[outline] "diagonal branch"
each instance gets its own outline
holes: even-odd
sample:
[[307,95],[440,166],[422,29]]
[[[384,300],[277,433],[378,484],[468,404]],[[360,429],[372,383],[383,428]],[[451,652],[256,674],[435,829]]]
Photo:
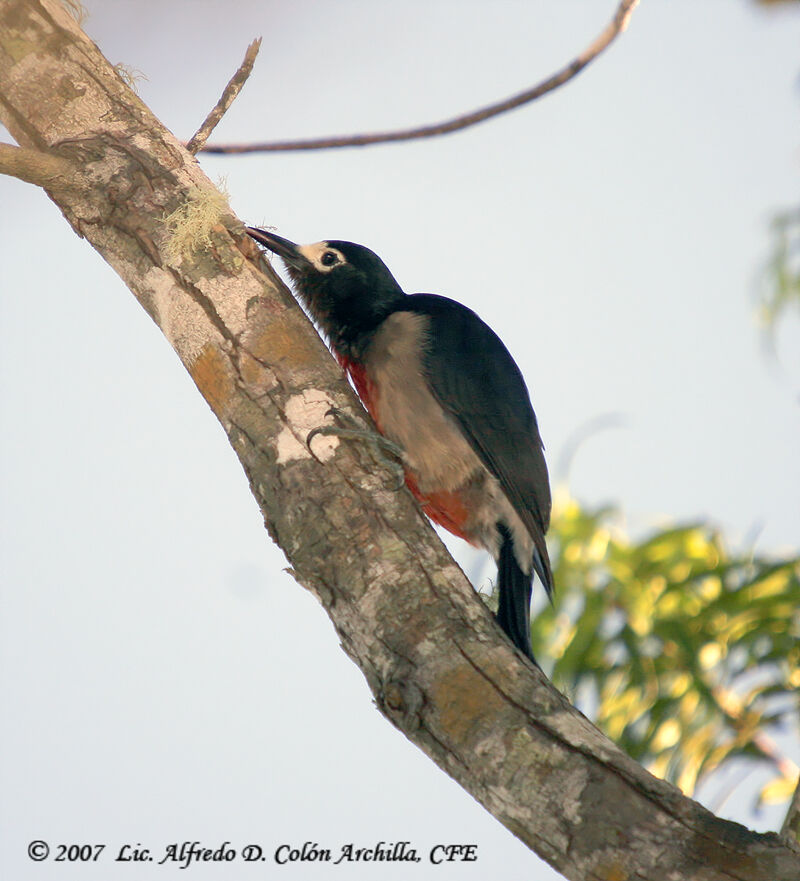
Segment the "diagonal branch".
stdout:
[[[50,194],[73,227],[111,264],[164,333],[219,420],[243,466],[272,537],[288,555],[296,579],[315,594],[330,616],[345,650],[363,672],[382,714],[518,837],[571,880],[680,878],[701,881],[795,881],[800,875],[800,850],[774,834],[760,834],[716,817],[670,785],[653,777],[594,728],[536,669],[514,652],[407,492],[387,491],[388,473],[370,447],[323,436],[310,452],[304,440],[334,406],[361,421],[366,418],[341,372],[293,299],[266,265],[192,157],[129,90],[57,0],[3,0],[0,9],[0,118],[23,147],[54,148],[76,160],[73,185]],[[185,218],[195,231],[179,249],[163,218],[198,202],[204,209]],[[3,51],[3,45],[25,45],[25,57]]]
[[618,7],[612,20],[598,37],[586,49],[559,71],[533,87],[495,103],[449,120],[408,129],[364,134],[248,144],[213,144],[204,146],[202,151],[217,154],[234,154],[260,152],[281,152],[363,146],[382,143],[421,139],[447,134],[470,127],[534,101],[571,80],[608,47],[614,39],[626,29],[631,16],[639,0],[622,0]]

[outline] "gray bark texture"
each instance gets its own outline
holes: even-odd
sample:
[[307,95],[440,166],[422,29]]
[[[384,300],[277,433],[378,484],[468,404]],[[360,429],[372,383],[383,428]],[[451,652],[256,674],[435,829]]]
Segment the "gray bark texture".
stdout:
[[57,0],[0,0],[0,116],[22,149],[7,146],[0,154],[0,170],[43,186],[78,235],[85,238],[116,271],[164,333],[222,425],[247,474],[270,534],[285,552],[298,582],[313,592],[326,609],[346,651],[364,673],[381,712],[517,836],[569,879],[680,881],[796,881],[800,876],[800,849],[774,834],[758,834],[715,816],[639,766],[599,732],[509,645],[406,491],[393,492],[395,477],[369,444],[317,435],[309,450],[304,440],[312,428],[333,423],[328,411],[333,405],[368,426],[367,418],[333,359],[291,296],[261,258],[196,162],[138,99]]

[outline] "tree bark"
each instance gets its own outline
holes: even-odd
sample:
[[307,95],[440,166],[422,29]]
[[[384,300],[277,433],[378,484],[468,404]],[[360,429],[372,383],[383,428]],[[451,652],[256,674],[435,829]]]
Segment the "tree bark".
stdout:
[[758,834],[720,819],[640,767],[600,733],[509,645],[406,491],[393,492],[394,476],[369,445],[321,435],[307,448],[307,432],[332,421],[332,406],[366,423],[367,418],[332,358],[287,290],[265,264],[196,162],[136,97],[56,0],[0,0],[0,116],[21,147],[0,150],[0,170],[44,186],[77,234],[86,238],[119,274],[168,339],[223,426],[247,474],[270,534],[288,556],[296,579],[316,595],[332,619],[345,650],[362,669],[382,713],[516,835],[570,879],[684,879],[740,881],[795,881],[800,875],[800,848],[774,834]]

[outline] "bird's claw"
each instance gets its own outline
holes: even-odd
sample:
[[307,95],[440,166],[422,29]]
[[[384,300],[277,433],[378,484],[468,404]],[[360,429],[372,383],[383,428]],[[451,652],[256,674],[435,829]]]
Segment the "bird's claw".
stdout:
[[345,439],[360,440],[372,443],[379,451],[384,451],[392,455],[398,461],[392,461],[385,456],[381,455],[386,465],[396,473],[397,480],[395,485],[391,486],[392,491],[399,491],[405,484],[405,472],[402,465],[403,457],[403,450],[395,443],[376,432],[360,428],[356,422],[346,414],[336,408],[330,408],[325,415],[332,416],[349,422],[351,427],[329,426],[320,426],[311,430],[306,437],[306,445],[310,448],[312,439],[318,435],[341,437]]

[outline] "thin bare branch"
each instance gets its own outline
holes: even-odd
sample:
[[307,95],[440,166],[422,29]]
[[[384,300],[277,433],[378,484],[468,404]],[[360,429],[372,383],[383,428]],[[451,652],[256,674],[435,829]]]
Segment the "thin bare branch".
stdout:
[[247,144],[217,144],[205,145],[202,150],[209,153],[226,154],[311,150],[361,146],[390,142],[420,139],[447,134],[464,129],[536,100],[572,79],[608,47],[618,35],[624,31],[639,0],[622,0],[609,24],[590,46],[558,72],[531,88],[501,101],[445,121],[409,129],[344,136],[336,136],[289,141],[267,142]]
[[5,143],[0,143],[0,173],[15,177],[30,183],[49,189],[67,182],[74,170],[70,162],[58,156],[31,148],[25,148]]
[[263,38],[258,38],[249,45],[242,63],[223,91],[222,95],[197,132],[190,140],[186,146],[187,150],[194,155],[204,148],[205,142],[237,96],[251,73]]

